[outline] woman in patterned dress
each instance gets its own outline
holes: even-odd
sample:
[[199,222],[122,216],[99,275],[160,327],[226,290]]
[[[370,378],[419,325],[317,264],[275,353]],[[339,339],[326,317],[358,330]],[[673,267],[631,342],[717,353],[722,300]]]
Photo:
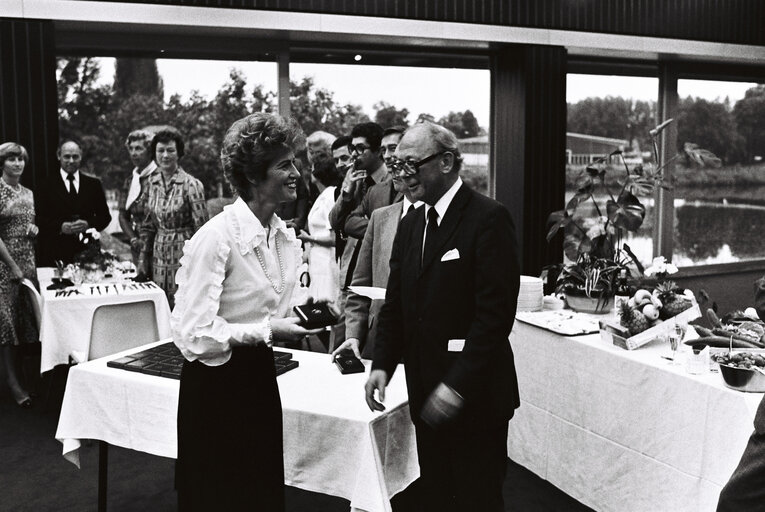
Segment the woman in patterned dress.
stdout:
[[31,406],[31,400],[27,391],[23,389],[16,372],[15,347],[22,343],[38,342],[32,311],[22,310],[19,306],[20,281],[26,278],[36,283],[34,242],[38,231],[35,221],[34,202],[32,191],[21,185],[19,181],[28,160],[28,155],[24,147],[11,141],[0,145],[0,167],[2,167],[2,179],[0,179],[0,361],[5,371],[9,387],[13,398],[19,406],[26,408]]
[[184,143],[177,131],[165,129],[156,133],[151,144],[151,152],[159,169],[150,175],[144,196],[146,217],[141,227],[141,233],[143,244],[138,270],[143,274],[147,274],[147,264],[151,257],[152,280],[165,290],[171,309],[174,304],[174,295],[176,290],[175,275],[178,270],[184,244],[209,218],[205,199],[203,186],[200,181],[188,174],[177,163],[184,153]]

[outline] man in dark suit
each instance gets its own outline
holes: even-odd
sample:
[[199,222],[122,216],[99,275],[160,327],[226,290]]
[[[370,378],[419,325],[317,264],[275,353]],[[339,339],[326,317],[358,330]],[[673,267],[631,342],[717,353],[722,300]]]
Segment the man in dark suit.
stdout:
[[504,511],[502,489],[507,462],[507,425],[519,403],[516,373],[508,337],[514,320],[520,276],[513,223],[505,206],[467,188],[459,177],[461,158],[453,133],[428,121],[411,127],[398,144],[393,174],[403,176],[415,200],[423,200],[425,206],[402,220],[393,245],[385,303],[381,308],[372,370],[365,388],[367,402],[372,410],[383,410],[384,390],[402,356],[405,364],[410,413],[415,426],[424,509],[436,511]]
[[[717,508],[717,512],[765,511],[765,398],[761,401],[756,413],[754,423],[754,431],[751,436],[739,463],[727,484],[723,488],[720,494]],[[765,276],[755,282],[755,308],[760,319],[765,320]]]
[[40,230],[38,238],[39,242],[38,266],[54,266],[57,259],[67,263],[73,262],[75,255],[85,249],[80,239],[80,235],[90,228],[100,231],[107,227],[111,219],[103,188],[99,179],[85,175],[79,170],[82,159],[82,152],[78,144],[72,141],[66,141],[58,148],[57,155],[61,165],[60,169],[50,176],[35,190],[36,212]]

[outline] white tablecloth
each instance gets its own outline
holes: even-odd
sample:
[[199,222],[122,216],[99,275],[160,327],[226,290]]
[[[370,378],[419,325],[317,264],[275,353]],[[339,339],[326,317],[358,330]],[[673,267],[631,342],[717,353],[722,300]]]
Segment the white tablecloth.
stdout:
[[164,291],[155,286],[135,289],[124,289],[118,283],[119,293],[111,286],[100,286],[92,295],[90,285],[84,283],[80,288],[81,294],[55,297],[56,290],[47,290],[52,274],[52,270],[40,268],[38,273],[43,301],[40,333],[41,347],[41,374],[60,364],[68,364],[71,353],[86,359],[89,351],[91,328],[93,315],[97,307],[107,304],[115,304],[150,300],[154,302],[160,339],[170,336],[170,328],[169,324],[170,310]]
[[[349,499],[353,508],[368,511],[390,511],[389,498],[404,489],[419,476],[413,425],[410,420],[403,366],[398,369],[386,391],[386,410],[383,414],[370,412],[364,400],[365,374],[342,375],[331,362],[330,355],[292,351],[300,366],[278,377],[283,413],[285,481],[288,485]],[[175,459],[177,452],[176,422],[179,381],[108,368],[106,362],[121,355],[116,355],[75,366],[70,370],[56,436],[64,445],[64,457],[79,465],[78,453],[79,439],[97,439],[119,446]],[[120,354],[141,350],[134,349]]]
[[522,405],[510,422],[508,443],[509,457],[581,502],[599,511],[685,511],[694,512],[713,511],[721,488],[727,481],[738,462],[753,428],[753,419],[762,395],[743,393],[726,388],[719,374],[713,373],[697,376],[687,374],[683,365],[673,366],[660,356],[669,353],[668,347],[654,343],[634,351],[627,351],[606,343],[597,335],[564,337],[516,321],[511,337],[519,380]]

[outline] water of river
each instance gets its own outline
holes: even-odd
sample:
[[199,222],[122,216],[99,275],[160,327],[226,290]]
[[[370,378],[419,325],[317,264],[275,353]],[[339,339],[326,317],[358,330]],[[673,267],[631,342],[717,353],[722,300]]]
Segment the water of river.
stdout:
[[[742,261],[765,258],[765,186],[741,186],[731,187],[677,189],[674,205],[674,253],[671,260],[678,266],[685,266]],[[655,215],[653,199],[642,199],[646,209],[646,217],[638,232],[628,234],[627,243],[642,262],[650,263],[653,249],[652,236]],[[605,196],[598,199],[601,206],[605,204]],[[567,192],[566,200],[572,196],[574,192]],[[594,207],[588,211],[594,213]]]

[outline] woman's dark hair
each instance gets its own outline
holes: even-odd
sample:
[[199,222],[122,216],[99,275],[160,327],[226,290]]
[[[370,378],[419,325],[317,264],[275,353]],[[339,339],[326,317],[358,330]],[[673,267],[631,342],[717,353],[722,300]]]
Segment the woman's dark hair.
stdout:
[[259,112],[238,120],[232,124],[225,135],[221,152],[221,161],[225,177],[241,198],[246,201],[251,199],[250,187],[252,183],[259,183],[265,179],[268,168],[274,160],[279,157],[287,150],[300,146],[304,141],[304,135],[298,124],[293,119],[287,119],[275,114]]
[[334,186],[338,186],[342,183],[343,177],[337,169],[333,161],[326,161],[322,160],[314,163],[312,174],[323,186],[327,187]]
[[177,152],[179,158],[183,157],[185,152],[184,151],[185,147],[184,142],[179,132],[169,129],[162,129],[155,134],[151,142],[150,150],[152,159],[156,159],[156,148],[158,143],[167,144],[171,142],[175,142]]
[[18,156],[22,157],[25,163],[28,164],[29,157],[27,152],[25,148],[19,144],[14,142],[7,142],[0,145],[0,170],[4,165],[6,160],[12,156]]

